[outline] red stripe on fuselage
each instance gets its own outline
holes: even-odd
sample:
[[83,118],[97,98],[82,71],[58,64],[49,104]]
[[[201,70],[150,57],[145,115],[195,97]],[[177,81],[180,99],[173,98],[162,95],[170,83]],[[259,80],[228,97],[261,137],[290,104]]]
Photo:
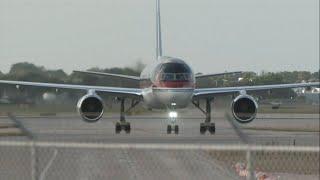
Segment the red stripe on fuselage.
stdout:
[[155,85],[156,87],[167,88],[190,88],[194,87],[194,84],[192,82],[188,81],[159,81],[161,82],[157,82]]
[[158,87],[161,88],[193,88],[195,87],[195,83],[192,81],[161,81],[151,82],[151,80],[144,80],[140,82],[140,88]]

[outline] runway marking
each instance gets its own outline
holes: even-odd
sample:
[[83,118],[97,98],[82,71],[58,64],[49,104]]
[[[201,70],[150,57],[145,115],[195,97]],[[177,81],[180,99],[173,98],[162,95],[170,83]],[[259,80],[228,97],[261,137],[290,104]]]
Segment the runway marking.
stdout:
[[231,126],[234,130],[242,142],[242,143],[249,144],[251,143],[251,140],[247,134],[243,133],[243,132],[239,126],[232,118],[227,112],[225,115],[225,117],[230,124]]
[[259,145],[250,145],[240,144],[236,145],[216,144],[185,144],[177,143],[179,144],[157,143],[159,144],[153,143],[110,143],[106,144],[96,143],[89,143],[67,142],[52,142],[40,141],[36,142],[18,141],[0,141],[0,146],[7,146],[11,147],[18,146],[16,147],[34,146],[38,147],[69,148],[73,148],[96,149],[144,149],[173,150],[213,150],[220,151],[227,150],[238,151],[236,150],[245,151],[249,150],[252,151],[272,151],[293,152],[291,151],[298,152],[320,152],[320,147],[318,146],[310,147],[312,146],[281,146]]
[[40,180],[44,180],[47,172],[52,165],[57,156],[58,152],[57,148],[56,150],[55,148],[54,151],[53,155],[49,161],[48,162],[46,166],[41,173],[39,177]]
[[16,124],[19,129],[21,129],[22,133],[23,131],[25,135],[31,140],[35,137],[34,136],[31,131],[30,131],[26,128],[25,127],[22,122],[15,117],[15,116],[10,113],[7,114],[9,119],[10,119]]

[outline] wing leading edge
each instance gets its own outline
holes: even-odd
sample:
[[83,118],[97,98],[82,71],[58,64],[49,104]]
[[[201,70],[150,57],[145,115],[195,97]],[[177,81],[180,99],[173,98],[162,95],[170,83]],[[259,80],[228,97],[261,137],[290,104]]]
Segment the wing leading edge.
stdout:
[[307,87],[311,87],[320,86],[320,83],[318,82],[314,82],[312,83],[305,83],[285,84],[268,85],[248,86],[231,87],[211,88],[207,88],[195,89],[194,93],[194,97],[198,97],[209,96],[220,94],[226,94],[237,93],[243,91],[259,91],[277,89],[296,88]]
[[45,83],[32,82],[18,81],[12,81],[0,80],[0,84],[20,85],[25,86],[45,87],[47,88],[66,89],[79,90],[83,90],[87,91],[92,90],[99,92],[108,93],[117,96],[124,96],[129,97],[127,96],[133,97],[140,98],[142,94],[142,90],[141,89],[131,88],[126,88],[110,87],[98,86],[78,85],[65,84]]

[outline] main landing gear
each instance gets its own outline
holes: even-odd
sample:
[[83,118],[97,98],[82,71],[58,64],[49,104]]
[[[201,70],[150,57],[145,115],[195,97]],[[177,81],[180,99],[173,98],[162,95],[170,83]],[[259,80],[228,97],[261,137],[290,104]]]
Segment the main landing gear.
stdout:
[[125,114],[131,110],[133,108],[138,105],[140,101],[132,101],[131,107],[126,111],[125,110],[125,99],[123,98],[121,98],[119,99],[121,103],[120,108],[120,121],[115,124],[115,130],[116,134],[119,134],[123,129],[128,135],[131,131],[131,126],[130,122],[127,122],[125,118]]
[[177,112],[173,111],[169,113],[169,116],[167,128],[167,134],[171,134],[173,131],[175,134],[179,134],[179,127],[176,123],[177,119]]
[[194,101],[192,102],[200,111],[204,113],[206,117],[205,122],[200,124],[200,134],[205,134],[207,130],[210,134],[215,134],[216,129],[215,127],[215,123],[213,122],[211,122],[211,104],[214,100],[214,98],[207,98],[206,101],[206,108],[205,110],[200,107],[200,103],[198,99],[198,101]]

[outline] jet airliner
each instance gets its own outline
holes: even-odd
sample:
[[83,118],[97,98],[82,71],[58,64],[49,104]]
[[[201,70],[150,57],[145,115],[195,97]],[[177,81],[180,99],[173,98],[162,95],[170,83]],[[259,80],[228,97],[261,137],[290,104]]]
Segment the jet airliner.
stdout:
[[[237,122],[242,123],[248,123],[254,120],[257,113],[258,105],[255,99],[247,93],[255,91],[264,91],[283,88],[293,88],[319,86],[319,82],[311,83],[280,84],[274,85],[244,86],[235,87],[203,88],[196,88],[196,81],[200,79],[220,75],[222,74],[214,74],[196,75],[188,64],[184,60],[177,58],[163,55],[161,29],[160,0],[156,0],[156,57],[154,62],[146,67],[142,72],[140,77],[115,74],[83,71],[76,71],[74,72],[110,77],[116,77],[135,81],[140,84],[140,88],[127,88],[62,84],[44,83],[17,81],[0,80],[0,84],[7,84],[23,86],[32,86],[62,89],[67,89],[82,90],[88,93],[79,99],[77,106],[78,111],[83,120],[90,123],[99,121],[103,116],[105,109],[103,100],[97,93],[104,93],[117,98],[120,102],[120,119],[115,125],[115,132],[119,134],[122,130],[129,134],[131,130],[130,122],[126,121],[125,114],[136,106],[141,103],[149,109],[164,109],[169,111],[169,116],[167,128],[167,133],[179,133],[179,127],[176,122],[177,116],[177,109],[185,108],[191,103],[202,112],[205,116],[204,122],[200,124],[200,133],[204,135],[207,131],[213,135],[216,130],[215,124],[211,119],[211,108],[215,97],[222,95],[233,95],[234,97],[231,103],[231,112]],[[130,107],[125,108],[126,100],[132,100]],[[205,100],[205,107],[201,107],[200,101]]]

